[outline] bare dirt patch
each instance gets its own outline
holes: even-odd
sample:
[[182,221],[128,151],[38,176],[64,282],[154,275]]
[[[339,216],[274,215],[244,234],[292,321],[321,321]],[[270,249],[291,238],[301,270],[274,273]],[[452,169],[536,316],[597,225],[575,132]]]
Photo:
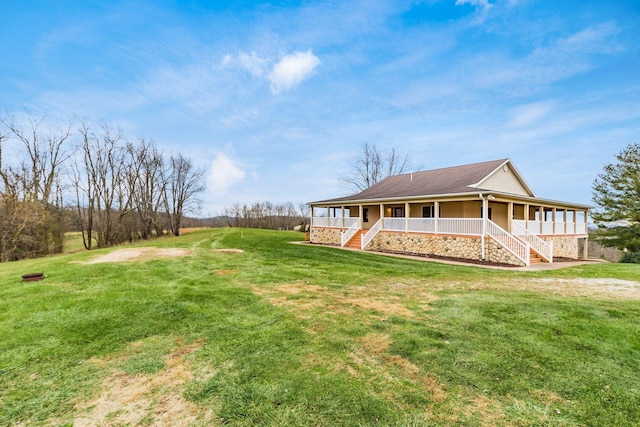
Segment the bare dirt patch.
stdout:
[[214,249],[211,251],[219,253],[235,254],[239,254],[244,253],[244,250],[236,248],[222,248],[218,249]]
[[417,317],[415,313],[406,306],[407,302],[420,303],[420,308],[426,310],[430,309],[429,303],[435,301],[438,297],[426,291],[424,286],[408,286],[402,285],[402,289],[398,289],[398,285],[375,284],[341,289],[341,290],[326,288],[304,282],[298,282],[270,287],[253,287],[253,292],[266,298],[274,305],[288,307],[303,317],[307,317],[305,313],[310,310],[321,308],[325,315],[341,314],[348,315],[353,314],[355,309],[377,312],[376,316],[383,319],[389,316],[398,315],[408,317]]
[[214,270],[214,274],[217,276],[224,276],[231,275],[237,272],[237,270],[221,269],[217,269],[219,270]]
[[162,258],[174,258],[192,255],[193,253],[191,250],[182,248],[168,248],[145,247],[141,248],[134,248],[118,249],[89,261],[84,264],[110,263],[114,263],[138,261],[143,261]]
[[198,341],[189,345],[179,347],[164,358],[167,367],[159,373],[144,375],[131,375],[117,369],[102,382],[102,391],[96,399],[79,404],[76,408],[83,413],[74,419],[74,426],[117,426],[121,425],[176,426],[190,426],[198,423],[213,424],[215,418],[211,411],[200,407],[186,400],[183,396],[185,383],[192,378],[192,373],[185,364],[184,357],[202,346],[202,342]]

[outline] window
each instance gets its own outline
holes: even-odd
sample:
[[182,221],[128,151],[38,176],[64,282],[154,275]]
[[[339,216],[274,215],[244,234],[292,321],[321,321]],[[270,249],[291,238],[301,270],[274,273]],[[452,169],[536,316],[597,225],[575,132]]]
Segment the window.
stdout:
[[[492,208],[490,207],[488,207],[488,219],[491,220],[492,220]],[[483,218],[483,210],[481,207],[480,218]]]
[[434,218],[434,206],[428,205],[430,206],[423,206],[422,209],[422,217],[425,218]]
[[363,211],[363,222],[368,222],[369,220],[369,210],[368,208],[364,208]]

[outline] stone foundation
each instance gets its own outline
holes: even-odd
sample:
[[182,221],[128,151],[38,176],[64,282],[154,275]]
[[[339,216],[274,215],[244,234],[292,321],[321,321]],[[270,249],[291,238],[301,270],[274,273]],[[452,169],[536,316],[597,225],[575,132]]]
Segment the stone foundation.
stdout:
[[526,266],[526,264],[519,259],[501,245],[490,238],[486,238],[486,251],[485,255],[487,261],[496,263],[513,265],[520,266]]
[[553,242],[553,257],[559,257],[575,259],[579,259],[578,244],[578,237],[574,236],[541,236],[541,238],[547,242]]
[[423,234],[418,234],[391,232],[381,231],[365,249],[373,251],[396,252],[400,252],[449,257],[473,259],[481,259],[481,243],[479,238],[462,236],[450,236]]
[[[373,251],[430,255],[463,259],[482,260],[482,240],[479,236],[441,235],[397,232],[381,231],[367,246],[366,250]],[[519,266],[524,266],[525,264],[500,244],[487,237],[485,241],[485,260],[489,262]],[[545,237],[545,241],[554,240],[554,256],[577,259],[578,255],[578,239],[574,237],[553,237]],[[339,246],[341,242],[341,228],[312,228],[311,233],[311,242],[322,244]]]
[[311,229],[310,240],[313,243],[323,244],[330,245],[341,245],[341,229],[337,228],[319,228],[315,227]]

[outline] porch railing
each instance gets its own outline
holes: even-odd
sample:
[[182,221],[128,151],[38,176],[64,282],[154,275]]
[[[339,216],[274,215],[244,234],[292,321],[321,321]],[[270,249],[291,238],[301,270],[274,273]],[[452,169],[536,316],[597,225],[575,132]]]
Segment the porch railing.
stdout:
[[345,231],[341,233],[341,247],[344,247],[353,237],[360,229],[360,226],[359,221],[356,221]]
[[386,231],[416,232],[433,233],[482,236],[482,219],[470,218],[441,218],[437,219],[433,218],[383,218],[383,224],[382,229]]
[[511,253],[523,262],[528,266],[530,265],[530,246],[528,243],[524,243],[511,234],[506,231],[490,220],[487,220],[487,235],[495,240]]
[[408,225],[408,230],[406,231],[412,232],[436,233],[436,220],[433,218],[409,218]]
[[533,250],[537,252],[540,256],[550,263],[553,263],[553,241],[547,242],[529,231],[520,224],[514,221],[512,224],[512,234],[529,244]]
[[383,221],[384,220],[380,219],[370,228],[368,232],[363,235],[361,242],[361,248],[363,251],[366,247],[373,239],[382,229],[382,225]]
[[349,228],[355,223],[359,223],[359,218],[355,217],[312,217],[312,226],[321,227],[344,228]]
[[586,223],[556,221],[522,220],[513,220],[513,224],[517,224],[531,233],[537,235],[553,235],[576,234],[587,234],[587,227]]
[[390,231],[407,231],[407,226],[406,218],[383,218],[383,222],[382,229]]
[[449,218],[438,218],[438,226],[437,233],[448,234],[455,234],[481,236],[482,234],[482,226],[483,220],[480,218],[455,219]]

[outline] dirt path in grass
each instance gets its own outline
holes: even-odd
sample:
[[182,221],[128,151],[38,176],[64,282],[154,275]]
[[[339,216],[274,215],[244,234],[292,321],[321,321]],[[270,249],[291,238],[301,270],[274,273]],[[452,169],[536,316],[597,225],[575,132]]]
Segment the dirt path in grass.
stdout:
[[[182,248],[169,248],[147,247],[131,248],[118,249],[104,255],[99,256],[89,261],[84,264],[112,263],[116,263],[138,261],[145,261],[155,259],[160,259],[175,258],[193,255],[195,253],[191,250]],[[220,249],[212,249],[213,252],[232,254],[239,254],[245,252],[241,249],[231,248],[224,248]]]

